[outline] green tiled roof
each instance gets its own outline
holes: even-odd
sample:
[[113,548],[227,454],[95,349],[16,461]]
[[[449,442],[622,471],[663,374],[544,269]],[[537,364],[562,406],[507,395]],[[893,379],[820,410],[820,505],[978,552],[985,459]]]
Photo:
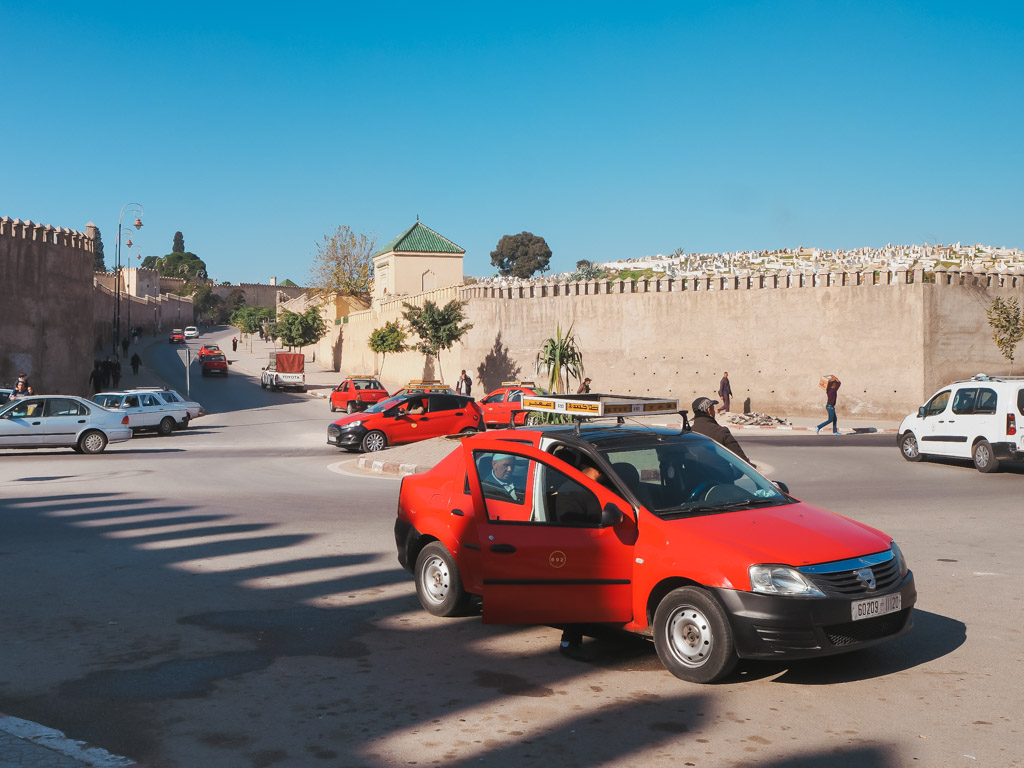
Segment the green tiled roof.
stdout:
[[374,257],[391,252],[446,253],[464,254],[465,250],[418,221],[415,224],[373,254]]

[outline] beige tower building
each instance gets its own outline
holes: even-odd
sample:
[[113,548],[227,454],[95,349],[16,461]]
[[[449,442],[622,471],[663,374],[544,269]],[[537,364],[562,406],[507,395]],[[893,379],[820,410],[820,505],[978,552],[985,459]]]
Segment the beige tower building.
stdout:
[[373,292],[373,303],[405,295],[412,295],[463,283],[463,261],[465,250],[418,221],[417,222],[378,251],[373,255],[375,274]]

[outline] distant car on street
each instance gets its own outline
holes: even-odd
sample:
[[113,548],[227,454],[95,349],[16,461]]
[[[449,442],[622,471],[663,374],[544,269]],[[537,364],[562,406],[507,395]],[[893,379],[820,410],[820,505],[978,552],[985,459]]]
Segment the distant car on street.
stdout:
[[0,407],[0,448],[28,448],[71,447],[75,452],[93,454],[102,452],[109,443],[126,441],[133,437],[128,415],[110,410],[100,405],[75,396],[59,395],[20,397]]
[[204,344],[199,350],[196,355],[197,358],[201,363],[207,355],[218,354],[224,354],[217,344]]
[[189,326],[184,329],[184,336],[186,339],[191,338],[197,338],[200,334],[198,328],[194,326]]
[[228,361],[223,353],[207,353],[201,360],[201,371],[203,376],[218,374],[222,375],[226,377],[229,373],[228,366]]
[[344,410],[348,413],[353,413],[358,410],[363,410],[377,402],[388,398],[388,392],[377,379],[371,376],[359,376],[347,379],[342,382],[330,393],[329,403],[331,412]]
[[185,337],[183,329],[173,329],[169,335],[169,343],[185,343]]
[[183,404],[170,404],[157,397],[154,392],[142,391],[134,392],[111,392],[99,393],[93,396],[93,402],[106,408],[128,415],[128,424],[133,431],[154,431],[163,436],[170,435],[175,429],[185,427],[190,417],[187,410]]
[[327,442],[348,450],[377,451],[395,444],[408,443],[451,434],[470,434],[484,429],[482,413],[478,404],[469,397],[444,393],[414,393],[395,396],[371,406],[364,412],[345,416],[329,425]]

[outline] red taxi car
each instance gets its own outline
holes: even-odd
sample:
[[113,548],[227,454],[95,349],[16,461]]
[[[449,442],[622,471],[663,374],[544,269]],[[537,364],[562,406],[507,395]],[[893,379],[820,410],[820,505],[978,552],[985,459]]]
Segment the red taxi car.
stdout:
[[215,374],[220,374],[227,377],[229,373],[229,365],[225,355],[219,352],[213,353],[208,351],[201,359],[201,370],[203,376]]
[[195,357],[201,362],[205,359],[204,358],[210,355],[224,355],[223,351],[215,344],[206,344],[201,346]]
[[[493,431],[464,439],[460,447],[429,472],[403,478],[395,532],[399,563],[413,574],[421,605],[434,616],[460,615],[473,595],[481,597],[484,623],[613,626],[651,638],[665,667],[680,679],[704,684],[727,676],[739,658],[796,659],[854,651],[907,632],[916,598],[914,577],[897,545],[883,532],[796,499],[715,441],[689,431],[611,423]],[[527,407],[546,402],[545,409],[598,414],[657,412],[667,402],[580,395],[527,399]]]
[[389,398],[387,391],[374,376],[358,376],[347,379],[337,386],[330,394],[329,403],[331,412],[343,410],[350,414],[358,410],[363,410],[373,404]]
[[182,329],[172,329],[169,335],[169,343],[179,343],[184,344],[185,340],[184,333]]
[[522,401],[524,396],[542,394],[542,391],[537,389],[533,382],[503,382],[501,386],[488,394],[480,401],[484,416],[484,420],[488,427],[505,427],[510,425],[514,416],[516,425],[528,424],[532,426],[540,423],[537,414],[522,410]]
[[468,434],[485,429],[479,405],[469,397],[441,392],[410,392],[402,395],[397,395],[369,407],[363,412],[342,417],[328,426],[327,442],[341,448],[366,452],[378,451],[391,445],[418,441],[440,436],[462,433]]

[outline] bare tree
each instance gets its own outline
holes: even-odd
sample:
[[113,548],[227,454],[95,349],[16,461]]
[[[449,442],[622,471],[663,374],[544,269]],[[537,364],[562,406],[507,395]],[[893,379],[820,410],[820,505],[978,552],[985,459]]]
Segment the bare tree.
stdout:
[[317,246],[317,251],[310,274],[309,286],[313,295],[323,297],[333,294],[351,295],[366,298],[370,294],[373,278],[373,255],[376,245],[376,236],[357,233],[347,226],[339,226],[334,233],[325,236]]

